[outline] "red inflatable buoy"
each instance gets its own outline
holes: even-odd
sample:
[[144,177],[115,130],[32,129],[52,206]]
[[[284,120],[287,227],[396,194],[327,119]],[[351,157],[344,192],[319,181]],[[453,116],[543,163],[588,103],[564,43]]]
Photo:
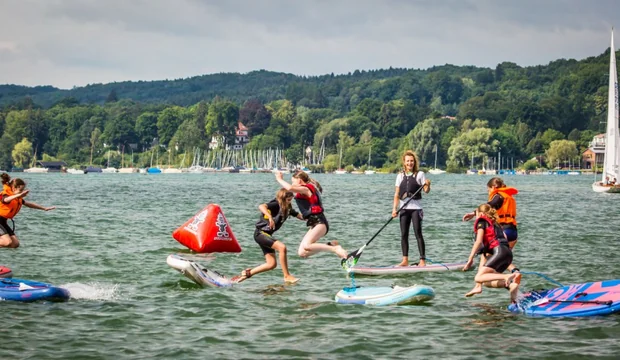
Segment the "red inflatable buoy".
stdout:
[[241,252],[241,248],[234,235],[231,228],[222,211],[218,204],[209,204],[184,224],[175,230],[172,235],[175,240],[192,250],[201,253],[228,252]]
[[0,278],[8,278],[12,277],[12,272],[8,267],[0,266]]

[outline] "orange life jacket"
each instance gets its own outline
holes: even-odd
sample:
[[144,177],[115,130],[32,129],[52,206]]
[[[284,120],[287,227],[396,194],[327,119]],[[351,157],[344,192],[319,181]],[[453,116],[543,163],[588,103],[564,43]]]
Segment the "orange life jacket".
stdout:
[[[17,199],[13,199],[10,203],[6,204],[0,201],[0,217],[8,219],[12,219],[20,210],[22,206],[23,202],[22,197]],[[15,195],[10,187],[5,184],[1,193],[0,194],[0,199],[5,196],[11,196]]]
[[491,201],[494,196],[498,193],[504,199],[501,208],[497,210],[498,218],[498,223],[503,224],[511,224],[517,227],[516,214],[517,216],[516,207],[516,202],[512,195],[518,194],[518,190],[511,187],[495,188],[489,195],[488,201]]

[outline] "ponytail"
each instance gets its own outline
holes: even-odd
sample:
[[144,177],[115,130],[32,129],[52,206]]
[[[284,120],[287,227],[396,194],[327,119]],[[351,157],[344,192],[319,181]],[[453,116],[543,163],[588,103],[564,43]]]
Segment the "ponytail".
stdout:
[[2,181],[3,186],[4,185],[9,185],[11,180],[11,178],[7,173],[4,173],[0,174],[0,177]]

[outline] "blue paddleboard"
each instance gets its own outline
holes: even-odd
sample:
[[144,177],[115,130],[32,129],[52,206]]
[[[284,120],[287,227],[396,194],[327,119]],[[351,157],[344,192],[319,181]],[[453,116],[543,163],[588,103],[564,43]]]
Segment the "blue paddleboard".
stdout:
[[335,302],[343,304],[355,304],[380,306],[393,305],[402,305],[425,302],[433,299],[435,294],[431,287],[422,285],[415,285],[408,287],[401,287],[397,286],[391,287],[367,287],[345,288],[337,293],[335,297]]
[[4,278],[0,280],[0,299],[16,301],[28,302],[40,300],[55,301],[65,301],[70,298],[70,294],[68,290],[46,283],[14,278]]
[[549,290],[533,291],[525,294],[523,299],[519,300],[517,304],[511,304],[508,308],[509,311],[537,317],[579,317],[605,315],[620,311],[620,279],[608,280],[578,284],[561,287]]

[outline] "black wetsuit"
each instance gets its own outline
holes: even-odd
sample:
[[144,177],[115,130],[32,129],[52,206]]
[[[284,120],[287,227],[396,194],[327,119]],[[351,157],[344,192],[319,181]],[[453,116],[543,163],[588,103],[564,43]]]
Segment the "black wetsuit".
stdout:
[[[260,246],[264,254],[275,253],[275,251],[272,247],[276,240],[272,236],[274,232],[281,228],[286,219],[281,212],[280,205],[275,198],[266,204],[268,210],[272,217],[276,227],[272,230],[269,226],[269,220],[266,216],[262,214],[259,220],[256,224],[256,229],[254,235],[254,239]],[[299,213],[290,207],[287,216],[297,216]]]

